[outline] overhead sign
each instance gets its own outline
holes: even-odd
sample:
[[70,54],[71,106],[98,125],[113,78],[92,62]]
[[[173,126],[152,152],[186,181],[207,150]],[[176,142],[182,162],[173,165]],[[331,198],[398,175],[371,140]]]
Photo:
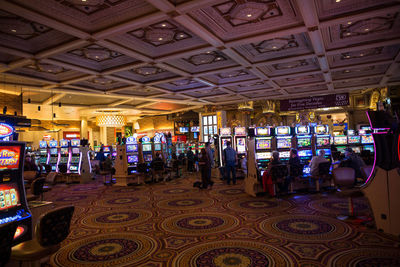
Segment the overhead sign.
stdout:
[[344,93],[340,94],[335,94],[320,96],[292,99],[280,100],[280,111],[295,111],[299,110],[312,109],[332,107],[341,106],[345,106],[349,105],[349,93]]
[[11,126],[7,124],[1,123],[0,124],[0,138],[2,138],[12,135],[14,131],[14,128]]

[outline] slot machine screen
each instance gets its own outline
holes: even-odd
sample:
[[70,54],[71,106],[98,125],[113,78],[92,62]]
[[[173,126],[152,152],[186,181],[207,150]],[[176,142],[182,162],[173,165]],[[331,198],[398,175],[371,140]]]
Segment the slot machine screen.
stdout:
[[223,151],[226,147],[227,149],[227,142],[231,140],[229,139],[222,139],[222,149]]
[[[325,152],[325,156],[327,156],[331,155],[331,150],[329,149],[323,149]],[[322,149],[317,149],[316,152],[317,155],[319,155],[319,151]],[[345,146],[344,149],[346,148]],[[339,148],[338,146],[337,148]],[[339,152],[339,149],[338,150]]]
[[231,135],[231,128],[220,128],[220,135]]
[[17,184],[10,183],[8,184],[4,184],[0,185],[0,211],[2,210],[6,210],[8,209],[17,207],[21,205],[20,200]]
[[71,165],[70,167],[70,171],[78,171],[78,166]]
[[136,144],[132,145],[127,145],[126,150],[126,152],[137,152],[138,150],[138,148]]
[[266,135],[270,135],[270,128],[266,127],[257,127],[256,130],[256,135],[259,136]]
[[158,143],[154,145],[154,150],[157,151],[161,151],[161,143]]
[[317,136],[316,140],[316,144],[319,148],[321,146],[325,146],[330,145],[330,138],[329,136],[323,137],[319,137]]
[[289,158],[290,156],[290,151],[280,151],[279,154],[279,158]]
[[60,154],[63,155],[68,155],[68,148],[60,148]]
[[146,152],[152,151],[151,144],[143,144],[143,151]]
[[298,156],[301,157],[311,157],[313,156],[312,151],[313,150],[299,150],[298,152]]
[[240,153],[245,153],[246,151],[246,145],[245,143],[246,139],[244,138],[239,138],[235,139],[237,140],[237,152]]
[[348,136],[348,144],[359,144],[360,142],[360,136]]
[[298,138],[297,140],[297,144],[299,148],[311,146],[311,138]]
[[336,148],[338,149],[336,150],[342,153],[344,153],[346,148],[346,146],[337,146]]
[[194,132],[192,133],[196,132],[196,133],[200,131],[200,127],[198,126],[192,126],[191,128],[191,132]]
[[272,152],[262,152],[260,153],[256,153],[257,160],[258,159],[271,159],[272,157]]
[[57,155],[58,153],[57,148],[51,148],[50,150],[50,154],[53,155]]
[[279,126],[275,128],[276,134],[277,135],[290,135],[290,127],[286,126]]
[[72,148],[72,154],[79,154],[80,152],[79,148]]
[[41,149],[39,152],[39,154],[43,156],[46,155],[47,155],[47,150],[45,149]]
[[138,161],[138,156],[136,155],[129,155],[128,158],[128,163],[137,163]]
[[328,133],[329,130],[327,126],[323,125],[318,125],[314,127],[314,130],[315,134],[323,134]]
[[40,141],[39,143],[39,147],[42,148],[47,148],[47,142],[45,141]]
[[94,149],[95,152],[99,152],[100,151],[100,147],[99,146],[95,146]]
[[257,150],[270,149],[271,147],[271,139],[256,139],[256,148]]
[[334,136],[333,143],[336,145],[346,145],[347,143],[347,136]]
[[2,171],[11,170],[15,170],[19,168],[21,147],[19,146],[3,146],[1,147],[0,148],[0,174]]
[[56,166],[54,165],[52,166],[51,167],[52,171],[56,171]]
[[144,157],[145,162],[151,162],[152,160],[152,155],[150,154],[145,154]]
[[72,157],[71,159],[71,163],[79,163],[80,158],[78,157]]
[[68,145],[68,140],[61,140],[60,142],[60,146],[63,147],[67,147]]
[[78,139],[74,139],[72,140],[71,141],[71,146],[79,146],[80,144],[80,140]]
[[296,134],[301,135],[305,135],[310,133],[310,129],[309,126],[299,126],[295,128]]
[[235,135],[246,135],[246,128],[244,127],[238,127],[234,128]]
[[364,144],[373,144],[373,139],[372,135],[362,135],[361,138],[361,143]]
[[103,151],[106,152],[108,152],[108,154],[111,150],[110,146],[105,146],[104,148],[103,146]]
[[306,164],[303,168],[303,175],[305,176],[309,176],[311,173],[311,168],[307,165]]
[[287,148],[291,148],[291,138],[278,138],[277,141],[277,147],[278,149]]
[[361,147],[357,146],[359,147],[352,147],[352,150],[355,152],[353,153],[357,153],[360,154],[361,152]]
[[57,147],[58,143],[57,145],[57,141],[53,140],[49,142],[49,146],[52,147]]
[[367,145],[363,147],[363,150],[368,150],[373,153],[374,151],[374,147],[371,145]]

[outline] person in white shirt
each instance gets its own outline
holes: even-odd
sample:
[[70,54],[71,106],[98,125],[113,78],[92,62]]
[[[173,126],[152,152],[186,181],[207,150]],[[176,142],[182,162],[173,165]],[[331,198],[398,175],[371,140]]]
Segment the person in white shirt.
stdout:
[[310,167],[311,175],[313,176],[317,176],[318,174],[318,172],[319,164],[324,162],[328,162],[328,160],[324,157],[325,153],[325,151],[326,150],[322,149],[320,150],[319,151],[319,155],[313,157],[310,163]]

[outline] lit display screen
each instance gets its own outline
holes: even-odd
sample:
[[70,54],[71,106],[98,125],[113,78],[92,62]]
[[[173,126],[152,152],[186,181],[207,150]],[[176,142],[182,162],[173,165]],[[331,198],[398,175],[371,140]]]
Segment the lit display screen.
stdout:
[[58,153],[58,152],[57,148],[51,148],[50,150],[50,154],[53,155],[57,155]]
[[256,135],[259,136],[270,135],[270,128],[266,127],[257,127],[256,130]]
[[[331,150],[329,149],[323,149],[325,152],[326,157],[327,155],[331,155]],[[319,155],[319,151],[322,149],[318,149],[317,151],[316,149],[316,154]],[[339,147],[337,148],[338,150],[339,152]],[[346,148],[345,146],[344,149]]]
[[71,165],[70,167],[70,171],[78,171],[78,166]]
[[54,147],[52,148],[57,147],[58,143],[57,141],[53,140],[51,141],[49,141],[49,147]]
[[132,145],[127,145],[126,148],[126,152],[137,152],[138,150],[138,146],[135,144],[130,144]]
[[299,148],[311,146],[311,138],[298,138],[297,141],[297,145]]
[[329,136],[325,137],[318,137],[317,135],[316,142],[316,146],[320,147],[321,146],[325,146],[330,145],[330,138]]
[[128,163],[137,163],[138,161],[138,156],[136,155],[129,155],[127,159]]
[[334,136],[334,140],[333,141],[335,145],[343,145],[347,144],[347,136]]
[[373,139],[372,135],[362,135],[361,138],[361,143],[364,144],[373,144]]
[[100,146],[95,146],[94,149],[95,152],[99,152],[100,150]]
[[278,138],[277,141],[277,147],[278,149],[285,148],[291,148],[291,138]]
[[337,151],[338,151],[342,153],[344,153],[346,148],[346,146],[338,146],[336,147]]
[[104,146],[103,149],[104,152],[110,152],[111,151],[111,147],[109,146]]
[[63,147],[67,147],[68,145],[68,140],[60,140],[60,146]]
[[365,146],[364,145],[363,150],[369,150],[370,152],[374,152],[374,147],[372,146]]
[[300,126],[296,127],[296,134],[302,135],[309,134],[310,132],[310,130],[308,126]]
[[227,142],[232,140],[229,138],[227,138],[223,139],[225,138],[221,139],[222,143],[222,149],[223,151],[226,147],[227,149]]
[[78,139],[74,139],[72,140],[71,141],[71,146],[79,146],[80,144],[80,140]]
[[299,150],[298,152],[298,156],[301,157],[311,157],[313,156],[312,151],[313,150]]
[[154,150],[157,151],[161,151],[161,145],[162,144],[158,143],[154,145]]
[[260,153],[256,153],[257,160],[258,159],[271,159],[272,157],[272,152],[262,152]]
[[236,141],[237,152],[240,153],[245,153],[246,151],[246,139],[244,138],[237,138]]
[[271,149],[271,139],[256,139],[256,149],[258,150],[267,149]]
[[127,144],[136,144],[137,142],[136,143],[136,138],[132,136],[131,136],[127,138],[126,143]]
[[355,152],[353,153],[357,153],[360,154],[361,152],[361,147],[352,147],[352,150]]
[[152,151],[152,147],[151,144],[143,144],[143,151],[146,152]]
[[72,148],[72,154],[79,154],[80,152],[79,148]]
[[0,186],[0,210],[3,210],[11,208],[20,205],[20,201],[17,186],[13,184],[3,184],[1,185]]
[[279,158],[289,158],[290,156],[290,151],[280,151],[279,154]]
[[194,126],[192,127],[191,128],[191,132],[199,132],[200,131],[200,127],[198,126]]
[[246,135],[246,128],[244,127],[235,127],[234,129],[235,135]]
[[348,144],[359,144],[360,142],[360,138],[361,140],[360,136],[348,136]]
[[47,148],[47,142],[45,141],[40,141],[39,143],[39,147],[42,148]]
[[220,135],[231,135],[231,128],[220,128]]
[[150,154],[145,154],[144,156],[144,160],[147,162],[151,162],[152,160],[152,155]]
[[277,135],[290,135],[291,131],[290,132],[290,127],[288,126],[279,126],[275,128],[276,134]]
[[68,153],[68,148],[60,148],[60,154],[65,155],[69,154]]
[[329,129],[328,130],[328,126],[322,125],[318,125],[314,127],[315,134],[324,134],[328,133]]
[[14,170],[19,168],[19,164],[21,147],[19,146],[3,146],[1,147],[0,148],[0,171],[7,170]]

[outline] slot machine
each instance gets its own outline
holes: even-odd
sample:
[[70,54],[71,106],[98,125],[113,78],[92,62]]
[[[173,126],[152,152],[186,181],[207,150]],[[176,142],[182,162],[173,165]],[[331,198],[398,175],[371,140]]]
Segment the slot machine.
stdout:
[[295,128],[297,149],[301,164],[303,164],[304,165],[303,172],[304,175],[309,175],[310,171],[309,164],[311,160],[313,155],[312,150],[312,139],[311,130],[309,126],[298,126],[296,127]]
[[110,146],[103,146],[103,148],[104,156],[106,157],[110,154],[112,153],[112,147]]
[[153,157],[156,157],[156,153],[160,153],[159,154],[162,158],[164,162],[165,159],[163,153],[162,146],[161,137],[162,136],[157,134],[157,135],[154,136],[153,141],[154,148],[153,149]]
[[372,153],[374,153],[374,142],[372,134],[368,134],[366,130],[359,130],[359,131],[361,138],[361,142],[362,150],[368,150]]
[[284,162],[285,162],[289,161],[290,155],[290,150],[292,146],[292,141],[291,128],[288,126],[279,126],[275,127],[276,148],[279,153],[279,159]]
[[96,157],[98,152],[100,152],[101,146],[94,146],[94,153],[95,151],[94,157]]
[[27,203],[25,192],[23,176],[23,168],[25,149],[25,144],[20,142],[0,142],[0,225],[10,222],[17,221],[18,223],[17,229],[14,235],[13,246],[32,239],[32,216]]
[[255,130],[255,158],[257,165],[258,169],[266,168],[272,157],[272,143],[271,128],[269,127],[257,127]]
[[223,150],[227,147],[227,142],[230,141],[232,145],[232,143],[231,128],[227,127],[223,127],[225,128],[220,128],[219,145],[219,158],[220,166],[223,166],[222,157]]
[[347,148],[348,141],[347,140],[347,136],[345,135],[337,135],[333,136],[333,144],[336,148],[338,152],[339,151],[342,153],[344,153],[346,148]]
[[145,136],[141,138],[141,151],[144,164],[145,163],[150,164],[152,160],[152,144],[150,138],[147,136]]
[[71,142],[71,147],[69,161],[68,166],[69,164],[69,172],[72,173],[79,173],[80,175],[80,169],[82,158],[82,154],[80,150],[80,140],[78,139],[72,139]]
[[45,173],[45,166],[47,163],[48,158],[49,156],[48,154],[47,141],[40,141],[39,144],[39,163],[42,167],[42,173]]
[[117,155],[117,152],[116,145],[112,145],[112,149],[111,153],[112,157],[111,155],[113,161],[114,161]]
[[355,131],[353,130],[348,130],[347,135],[347,139],[348,147],[352,148],[352,150],[356,153],[360,154],[361,152],[361,138],[359,135],[355,135]]
[[315,127],[314,125],[315,143],[315,154],[318,155],[320,149],[324,149],[325,151],[325,158],[330,160],[331,158],[331,151],[330,147],[331,143],[331,137],[329,133],[329,126],[327,125],[316,125]]
[[139,161],[139,153],[137,141],[135,137],[131,136],[126,139],[126,151],[128,170],[128,174],[131,174],[135,172],[137,168],[137,165]]
[[199,154],[201,153],[201,149],[203,149],[204,148],[205,150],[205,143],[201,142],[202,143],[198,143],[197,150]]
[[60,140],[60,148],[59,159],[58,166],[61,165],[65,164],[66,165],[68,164],[69,154],[69,141],[67,140]]
[[48,163],[51,167],[51,171],[55,172],[58,171],[58,162],[59,158],[58,147],[58,143],[56,140],[52,140],[50,141],[49,142],[49,158]]
[[235,127],[234,130],[234,148],[236,151],[239,159],[244,158],[246,154],[247,145],[246,142],[246,136],[247,136],[245,127]]

